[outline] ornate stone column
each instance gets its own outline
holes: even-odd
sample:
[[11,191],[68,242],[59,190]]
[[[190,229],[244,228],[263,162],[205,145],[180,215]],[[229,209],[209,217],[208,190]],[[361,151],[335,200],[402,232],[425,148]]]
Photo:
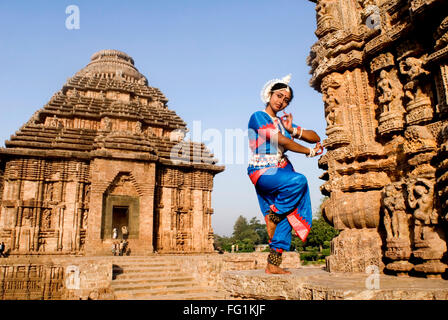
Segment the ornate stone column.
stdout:
[[[326,137],[323,143],[327,151],[319,161],[319,167],[325,171],[321,177],[325,182],[321,188],[322,194],[330,198],[321,206],[324,217],[341,232],[332,242],[331,256],[326,260],[328,271],[364,272],[370,264],[399,275],[423,274],[429,277],[440,276],[447,271],[445,213],[447,205],[446,150],[448,107],[448,64],[448,19],[446,15],[448,3],[440,0],[416,1],[346,0],[316,0],[317,42],[312,46],[308,62],[311,68],[311,86],[322,93],[327,124]],[[433,23],[427,24],[429,18]]]

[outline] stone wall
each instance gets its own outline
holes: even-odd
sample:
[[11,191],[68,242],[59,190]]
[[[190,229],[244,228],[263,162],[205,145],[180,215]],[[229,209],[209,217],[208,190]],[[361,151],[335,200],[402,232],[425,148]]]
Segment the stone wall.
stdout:
[[4,241],[11,254],[40,254],[57,253],[64,254],[68,252],[82,251],[85,237],[88,204],[86,200],[86,191],[88,187],[89,165],[82,161],[58,159],[60,160],[49,159],[45,160],[35,157],[9,161],[5,163],[4,188],[2,192],[2,200],[0,208],[0,240]]
[[112,277],[112,262],[106,259],[102,260],[77,257],[44,257],[32,257],[8,258],[0,260],[0,299],[5,300],[47,300],[112,299],[114,298],[113,292],[110,288]]
[[211,205],[211,197],[213,186],[213,175],[209,172],[201,170],[193,170],[186,168],[164,167],[157,171],[157,180],[155,210],[155,227],[156,233],[155,246],[155,250],[160,253],[203,252],[201,253],[213,252],[213,230],[211,224],[211,220],[213,212]]

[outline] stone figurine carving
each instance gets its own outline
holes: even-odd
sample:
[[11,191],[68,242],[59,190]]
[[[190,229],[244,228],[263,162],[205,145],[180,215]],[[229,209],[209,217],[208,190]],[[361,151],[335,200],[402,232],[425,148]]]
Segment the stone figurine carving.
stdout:
[[437,50],[441,49],[448,44],[448,17],[443,20],[438,28],[434,34],[434,39],[436,40],[435,44],[434,49]]
[[86,209],[83,213],[82,218],[82,226],[80,226],[84,229],[87,229],[88,225],[87,222],[88,224],[88,212]]
[[415,248],[412,254],[417,258],[423,259],[425,261],[413,268],[417,271],[422,272],[427,274],[427,276],[440,278],[446,270],[448,266],[440,261],[444,256],[447,250],[447,246],[445,236],[445,232],[438,224],[439,220],[438,214],[434,207],[434,181],[426,179],[418,178],[409,182],[409,193],[408,202],[410,207],[414,210],[413,215],[415,220],[414,237]]
[[325,105],[327,126],[326,134],[329,138],[324,141],[324,146],[327,148],[331,148],[334,146],[348,143],[348,134],[344,125],[343,110],[339,100],[340,100],[338,90],[341,86],[342,82],[342,75],[335,73],[326,77],[322,83],[321,88],[322,88],[324,105]]
[[424,58],[407,57],[400,62],[399,66],[401,74],[406,75],[409,80],[404,87],[407,100],[406,108],[408,113],[406,116],[407,121],[409,125],[423,123],[433,118],[433,111],[431,99],[431,87],[426,78],[430,73],[423,68]]
[[386,186],[383,192],[383,199],[384,221],[385,226],[387,234],[387,240],[398,239],[407,240],[409,236],[409,230],[408,219],[406,216],[406,207],[402,188],[401,183],[397,183]]
[[394,97],[392,82],[389,77],[387,71],[383,70],[382,70],[380,74],[380,79],[378,82],[378,90],[379,94],[378,98],[379,102],[383,105],[383,112],[391,112],[390,103],[393,101]]
[[396,75],[396,70],[391,70],[389,74],[385,69],[380,71],[377,87],[377,97],[379,105],[382,107],[381,113],[379,119],[379,125],[378,130],[380,134],[385,134],[400,131],[403,129],[404,121],[403,116],[406,112],[402,104],[402,86]]
[[139,121],[138,120],[135,124],[134,129],[134,133],[137,134],[141,134],[142,132],[142,123]]
[[324,102],[327,107],[328,113],[327,118],[326,116],[327,125],[330,126],[342,125],[342,116],[341,111],[337,108],[339,107],[339,103],[338,99],[335,95],[334,88],[331,87],[330,86],[324,94],[324,99],[323,97]]
[[405,190],[403,187],[404,183],[400,182],[396,182],[384,187],[382,204],[384,215],[383,220],[387,235],[387,249],[385,253],[385,256],[393,261],[386,266],[386,268],[403,276],[413,269],[414,265],[407,261],[410,257],[412,252],[411,248],[410,229],[412,226],[411,217],[412,216],[406,213]]
[[414,240],[415,242],[425,239],[424,234],[424,226],[437,223],[437,215],[434,210],[433,206],[434,188],[434,182],[429,180],[419,178],[413,181],[409,187],[409,194],[408,201],[409,207],[413,209],[413,215],[415,219]]
[[51,229],[52,225],[52,216],[51,209],[45,209],[43,212],[42,216],[43,226],[47,229]]
[[110,119],[111,118],[105,117],[104,120],[104,127],[103,127],[105,131],[111,131],[112,129],[112,123]]

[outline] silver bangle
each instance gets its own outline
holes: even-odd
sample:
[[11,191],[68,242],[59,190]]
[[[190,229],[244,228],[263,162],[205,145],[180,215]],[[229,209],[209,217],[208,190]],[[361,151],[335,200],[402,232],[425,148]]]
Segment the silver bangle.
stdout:
[[293,127],[292,137],[296,137],[297,135],[297,130],[298,132],[297,127],[295,127],[294,129]]
[[315,150],[310,148],[310,153],[305,157],[311,158],[315,156],[316,155],[316,151]]
[[303,133],[303,128],[301,128],[300,134],[298,138],[299,139],[300,139]]

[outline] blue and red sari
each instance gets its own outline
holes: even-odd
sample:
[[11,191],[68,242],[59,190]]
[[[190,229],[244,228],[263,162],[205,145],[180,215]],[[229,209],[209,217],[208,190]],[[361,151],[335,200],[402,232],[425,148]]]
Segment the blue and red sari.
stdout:
[[274,235],[270,242],[270,248],[280,252],[284,250],[290,250],[291,242],[291,228],[293,228],[301,240],[305,242],[311,228],[312,220],[312,211],[308,184],[305,176],[295,171],[288,158],[283,155],[283,148],[277,144],[275,140],[271,139],[276,133],[280,132],[289,139],[293,137],[285,130],[279,118],[273,118],[264,111],[256,111],[249,120],[249,144],[253,154],[249,162],[248,174],[255,187],[260,207],[265,219],[268,219],[268,214],[272,211],[281,215],[286,215],[286,218],[277,224]]

